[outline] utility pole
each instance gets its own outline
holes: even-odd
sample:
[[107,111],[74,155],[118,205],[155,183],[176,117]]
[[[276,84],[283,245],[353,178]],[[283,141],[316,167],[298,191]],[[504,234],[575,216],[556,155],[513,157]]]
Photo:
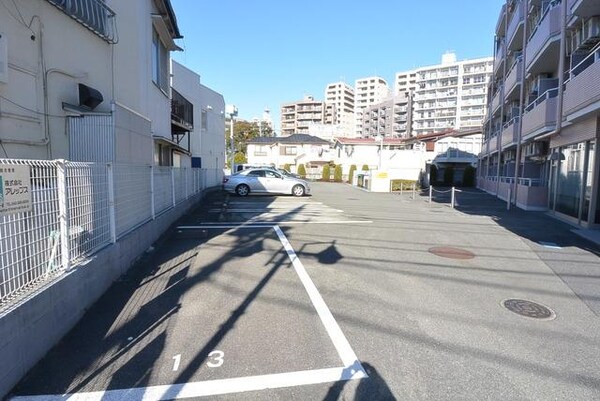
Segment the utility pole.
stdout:
[[234,172],[235,145],[234,140],[234,122],[235,118],[238,114],[238,108],[234,105],[226,105],[226,113],[229,117],[230,121],[230,141],[231,155],[230,164],[231,174],[235,173]]

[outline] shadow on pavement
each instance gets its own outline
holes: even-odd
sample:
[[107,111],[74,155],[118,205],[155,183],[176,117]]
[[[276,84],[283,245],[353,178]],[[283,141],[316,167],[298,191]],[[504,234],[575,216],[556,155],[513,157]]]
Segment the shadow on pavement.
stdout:
[[358,401],[394,401],[396,400],[385,380],[371,364],[366,362],[362,362],[362,368],[367,372],[368,377],[364,379],[360,379],[353,398],[350,398],[345,395],[341,396],[344,388],[350,381],[340,381],[333,384],[329,389],[323,401],[351,400]]

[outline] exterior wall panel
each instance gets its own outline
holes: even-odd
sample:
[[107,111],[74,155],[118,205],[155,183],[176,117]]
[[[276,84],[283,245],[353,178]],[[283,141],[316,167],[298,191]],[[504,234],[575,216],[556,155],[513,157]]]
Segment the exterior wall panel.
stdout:
[[71,117],[67,118],[69,142],[69,160],[81,162],[104,162],[106,163],[115,161],[115,140],[113,119],[113,115],[100,116],[94,115],[79,117]]

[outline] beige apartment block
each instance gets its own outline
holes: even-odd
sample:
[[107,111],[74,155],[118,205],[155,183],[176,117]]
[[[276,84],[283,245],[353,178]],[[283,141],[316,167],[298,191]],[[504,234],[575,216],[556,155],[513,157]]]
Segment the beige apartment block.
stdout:
[[600,227],[599,156],[598,146],[600,107],[600,2],[596,0],[565,0],[541,1],[509,0],[501,9],[496,28],[494,70],[488,97],[489,110],[484,127],[484,141],[479,163],[478,186],[527,210],[549,210],[553,215],[584,227]]
[[387,83],[382,77],[368,77],[356,80],[355,85],[355,105],[354,109],[355,125],[355,136],[361,137],[365,135],[363,128],[363,114],[365,109],[370,106],[380,103],[385,99],[389,97],[391,93]]
[[325,101],[327,104],[334,105],[336,112],[336,117],[332,124],[339,126],[339,131],[343,132],[343,136],[353,136],[355,131],[354,126],[355,122],[354,117],[355,95],[354,88],[350,85],[344,82],[335,82],[327,85],[325,92]]
[[303,100],[295,102],[286,103],[281,106],[281,136],[287,136],[297,133],[309,134],[309,126],[315,124],[333,124],[336,118],[336,112],[335,105],[325,103],[321,101],[317,101],[311,96],[306,96]]

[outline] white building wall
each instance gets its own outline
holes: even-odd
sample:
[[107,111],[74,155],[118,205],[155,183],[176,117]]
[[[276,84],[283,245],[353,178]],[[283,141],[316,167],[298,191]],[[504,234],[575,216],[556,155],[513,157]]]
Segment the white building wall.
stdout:
[[[316,161],[327,162],[333,160],[334,154],[330,150],[329,145],[299,144],[248,144],[248,164],[267,165],[274,164],[278,167],[282,167],[286,164],[290,165],[295,172],[298,165]],[[281,146],[295,146],[297,149],[296,155],[281,155]]]
[[[77,84],[82,83],[100,91],[104,99],[95,111],[110,112],[114,101],[151,121],[151,133],[170,138],[170,95],[162,92],[152,81],[151,68],[152,14],[157,12],[153,1],[112,1],[106,2],[116,14],[115,18],[118,34],[118,44],[111,45],[46,1],[32,0],[7,4],[14,15],[21,14],[26,21],[33,21],[30,30],[11,16],[4,8],[0,15],[0,29],[8,45],[8,83],[0,83],[0,96],[18,104],[13,104],[0,98],[0,137],[7,153],[0,148],[0,157],[45,159],[68,158],[69,152],[65,120],[66,114],[62,107],[63,101],[77,106],[79,101]],[[44,81],[48,88],[44,92]]]
[[223,96],[217,92],[201,84],[201,78],[198,74],[179,63],[172,61],[172,70],[173,74],[172,83],[174,89],[193,104],[194,129],[190,134],[190,151],[193,158],[200,157],[202,168],[213,169],[222,169],[225,164],[225,104]]

